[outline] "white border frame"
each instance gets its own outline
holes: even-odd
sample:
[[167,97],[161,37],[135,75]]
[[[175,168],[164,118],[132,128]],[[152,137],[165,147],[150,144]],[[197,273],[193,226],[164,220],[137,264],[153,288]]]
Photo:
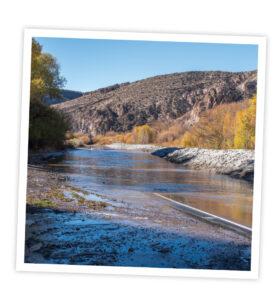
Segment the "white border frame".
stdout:
[[[258,279],[259,269],[260,216],[261,207],[263,145],[264,101],[265,103],[265,72],[266,50],[266,37],[239,36],[217,35],[170,34],[160,33],[144,33],[126,32],[92,31],[57,30],[35,29],[24,29],[24,42],[22,88],[22,101],[20,145],[19,181],[17,239],[17,248],[16,271],[31,271],[77,273],[105,274],[169,276],[196,277],[223,278]],[[29,112],[31,61],[31,43],[32,37],[46,37],[69,38],[94,39],[108,39],[154,41],[182,42],[238,44],[251,44],[258,45],[258,66],[257,99],[256,134],[254,182],[252,235],[251,270],[247,271],[202,270],[188,269],[166,269],[162,268],[128,267],[90,266],[64,265],[52,264],[36,264],[24,263],[25,231],[26,207],[27,168],[28,146],[28,134]]]

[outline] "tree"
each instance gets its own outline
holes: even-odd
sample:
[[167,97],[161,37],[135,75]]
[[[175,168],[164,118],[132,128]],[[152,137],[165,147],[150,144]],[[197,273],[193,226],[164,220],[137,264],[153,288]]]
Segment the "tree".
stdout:
[[132,133],[134,140],[135,143],[138,144],[147,144],[152,142],[153,140],[153,133],[150,127],[151,126],[145,125],[141,126],[135,126],[133,129]]
[[254,149],[255,145],[255,130],[256,110],[256,95],[251,99],[249,100],[250,106],[242,111],[236,113],[236,127],[234,135],[234,147],[237,149]]
[[50,107],[44,105],[40,102],[35,102],[30,104],[29,136],[29,149],[39,150],[41,149],[45,150],[56,149],[60,149],[64,147],[65,134],[69,128],[69,123],[67,118],[65,114]]
[[31,73],[31,82],[30,97],[31,101],[43,101],[46,96],[59,99],[61,98],[61,88],[63,87],[66,80],[60,76],[59,70],[60,68],[57,62],[55,57],[50,54],[46,53],[42,53],[42,48],[40,44],[34,39],[32,41]]
[[63,148],[64,144],[65,136],[66,131],[69,129],[69,122],[67,118],[63,113],[45,105],[43,103],[46,97],[53,98],[61,98],[61,92],[60,88],[64,85],[65,79],[59,75],[59,66],[56,61],[56,58],[49,54],[43,53],[41,45],[33,38],[32,43],[31,72],[30,101],[29,137],[29,148],[34,150],[47,149],[54,149]]
[[255,128],[256,106],[256,96],[252,100],[228,104],[223,104],[205,112],[201,115],[198,123],[197,123],[184,134],[181,143],[182,147],[192,147],[218,149],[229,149],[238,148],[253,149],[255,141]]

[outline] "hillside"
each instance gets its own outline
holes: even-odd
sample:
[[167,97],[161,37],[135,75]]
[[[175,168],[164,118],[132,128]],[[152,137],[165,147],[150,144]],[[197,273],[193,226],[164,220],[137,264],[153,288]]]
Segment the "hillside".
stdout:
[[81,92],[71,90],[67,90],[63,89],[64,90],[61,90],[62,99],[49,99],[47,98],[42,102],[46,105],[51,105],[60,103],[64,102],[69,101],[82,96],[84,94]]
[[223,103],[235,102],[250,98],[256,93],[257,81],[257,71],[243,72],[236,73],[216,71],[208,71],[206,72],[191,72],[177,73],[153,77],[131,83],[118,84],[91,92],[73,100],[54,105],[52,106],[67,113],[70,117],[72,121],[73,131],[78,131],[92,135],[103,134],[109,131],[122,132],[130,131],[136,125],[140,125],[149,124],[156,120],[164,122],[176,120],[185,127],[189,127],[197,122],[200,113]]

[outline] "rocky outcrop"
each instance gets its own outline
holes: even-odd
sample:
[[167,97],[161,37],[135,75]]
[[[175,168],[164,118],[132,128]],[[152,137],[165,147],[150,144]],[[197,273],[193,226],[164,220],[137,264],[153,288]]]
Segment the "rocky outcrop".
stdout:
[[129,131],[136,125],[140,125],[149,124],[156,120],[165,122],[176,120],[184,126],[189,127],[197,122],[200,113],[223,103],[241,101],[250,97],[256,92],[257,80],[257,71],[243,72],[238,73],[214,71],[206,72],[193,72],[177,73],[153,77],[131,83],[118,84],[88,93],[85,93],[82,97],[52,106],[56,108],[64,111],[70,116],[72,125],[72,130],[90,134],[92,135],[103,134],[108,131],[123,132]]
[[187,167],[199,170],[204,170],[230,176],[235,178],[242,179],[253,182],[254,174],[254,150],[212,150],[208,149],[188,148],[164,148],[156,151],[151,154],[165,158],[171,162],[181,164],[186,167]]

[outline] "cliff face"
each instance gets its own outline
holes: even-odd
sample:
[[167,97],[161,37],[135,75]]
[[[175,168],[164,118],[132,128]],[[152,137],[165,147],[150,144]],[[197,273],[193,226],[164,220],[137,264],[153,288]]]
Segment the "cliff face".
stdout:
[[257,84],[257,71],[243,72],[238,73],[214,71],[208,71],[206,72],[193,72],[177,73],[153,77],[131,83],[118,84],[91,92],[73,100],[53,105],[53,107],[64,111],[70,116],[72,123],[73,131],[79,131],[93,135],[102,134],[111,130],[118,132],[123,132],[131,130],[136,125],[142,125],[151,123],[156,120],[163,121],[168,121],[177,120],[183,126],[189,127],[197,122],[200,113],[223,103],[239,101],[249,98],[256,92]]

